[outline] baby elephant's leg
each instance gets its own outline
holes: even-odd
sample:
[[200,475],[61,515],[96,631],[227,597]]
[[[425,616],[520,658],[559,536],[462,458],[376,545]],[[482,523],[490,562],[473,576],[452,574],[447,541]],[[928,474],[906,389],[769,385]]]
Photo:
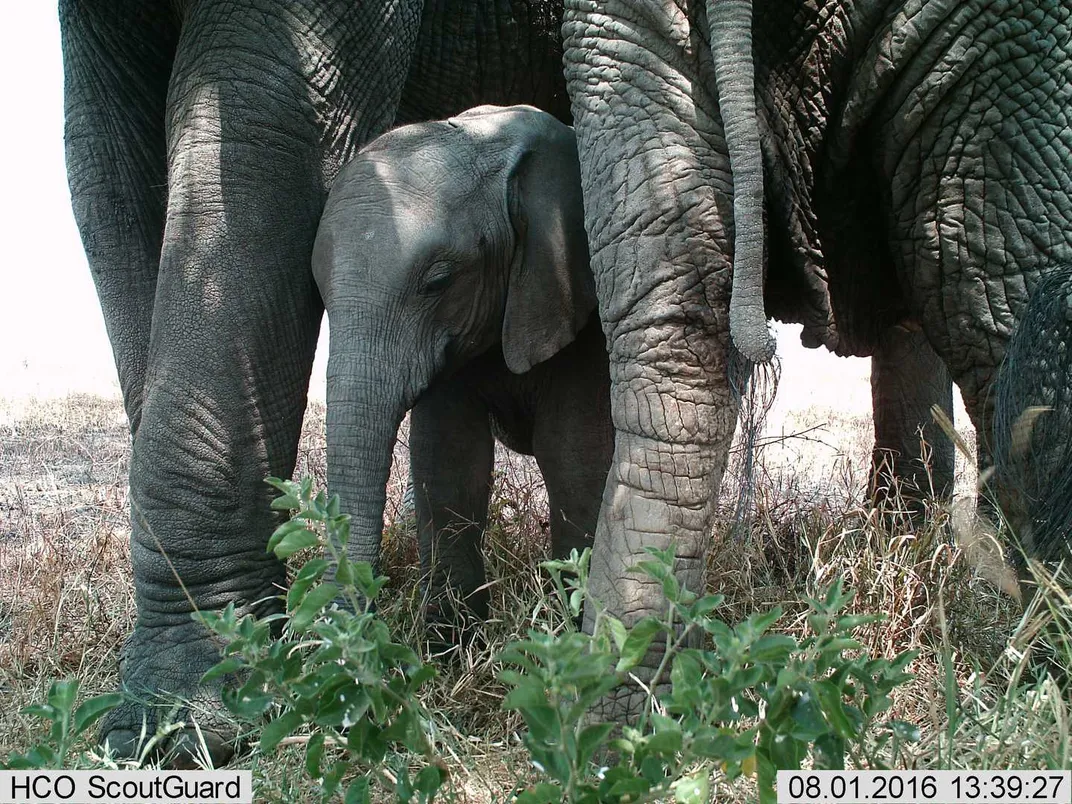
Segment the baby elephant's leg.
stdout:
[[578,339],[548,362],[546,382],[543,386],[534,426],[533,449],[545,480],[549,499],[553,558],[567,557],[571,549],[581,550],[592,545],[607,476],[614,449],[614,433],[610,417],[608,369],[603,337],[597,321],[582,332]]
[[480,543],[486,524],[495,448],[486,407],[455,381],[448,380],[437,384],[426,392],[411,412],[410,448],[421,565],[425,587],[426,615],[433,643],[455,644],[461,639],[465,615],[485,619],[488,612],[488,599]]

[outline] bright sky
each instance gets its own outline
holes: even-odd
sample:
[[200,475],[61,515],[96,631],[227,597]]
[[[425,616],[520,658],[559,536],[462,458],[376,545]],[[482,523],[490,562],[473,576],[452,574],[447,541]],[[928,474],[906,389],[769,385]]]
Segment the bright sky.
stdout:
[[62,72],[55,4],[48,2],[11,4],[5,11],[5,24],[0,35],[0,93],[8,116],[0,133],[0,251],[5,301],[0,320],[0,395],[35,392],[55,395],[68,389],[106,391],[117,387],[100,311],[95,304],[93,287],[70,209],[63,152]]
[[[71,213],[63,154],[62,69],[55,4],[44,0],[9,5],[0,35],[0,93],[8,116],[0,130],[0,270],[5,290],[0,326],[0,397],[31,395],[52,396],[74,391],[118,393],[115,372],[92,282]],[[804,350],[799,346],[798,327],[777,327],[784,374],[778,407],[820,405],[864,410],[869,406],[868,361],[839,359],[821,350]],[[311,393],[323,399],[324,354],[315,365]]]

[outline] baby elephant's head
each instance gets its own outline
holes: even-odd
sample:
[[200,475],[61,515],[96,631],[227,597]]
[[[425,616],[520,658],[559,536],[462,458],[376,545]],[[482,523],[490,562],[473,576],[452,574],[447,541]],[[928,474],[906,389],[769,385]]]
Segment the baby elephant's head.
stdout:
[[475,108],[451,119],[405,126],[379,137],[342,169],[329,195],[316,240],[312,266],[329,314],[332,366],[328,375],[395,374],[407,408],[435,377],[455,369],[499,343],[509,369],[520,374],[572,342],[595,307],[594,287],[588,263],[576,146],[572,129],[533,107],[484,107]]

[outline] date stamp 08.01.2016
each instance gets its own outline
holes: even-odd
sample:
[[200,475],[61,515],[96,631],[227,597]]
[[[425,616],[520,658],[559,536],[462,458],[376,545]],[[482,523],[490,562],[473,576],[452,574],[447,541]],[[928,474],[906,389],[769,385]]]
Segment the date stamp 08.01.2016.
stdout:
[[777,799],[778,804],[930,804],[1019,804],[1029,802],[1036,804],[1072,804],[1072,771],[970,771],[966,770],[900,771],[873,771],[825,770],[820,771],[778,771],[776,779]]

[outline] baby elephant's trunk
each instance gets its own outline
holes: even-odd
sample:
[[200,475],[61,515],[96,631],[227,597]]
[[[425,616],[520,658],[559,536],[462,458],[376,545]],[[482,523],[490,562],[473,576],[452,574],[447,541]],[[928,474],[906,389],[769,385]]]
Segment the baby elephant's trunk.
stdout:
[[328,489],[339,496],[343,512],[351,513],[351,533],[347,552],[350,559],[367,561],[376,566],[378,562],[388,479],[398,427],[406,411],[404,394],[396,388],[390,378],[394,376],[385,366],[386,359],[377,359],[370,347],[375,341],[371,335],[362,339],[366,348],[358,349],[347,343],[345,335],[333,332],[328,372],[327,403]]

